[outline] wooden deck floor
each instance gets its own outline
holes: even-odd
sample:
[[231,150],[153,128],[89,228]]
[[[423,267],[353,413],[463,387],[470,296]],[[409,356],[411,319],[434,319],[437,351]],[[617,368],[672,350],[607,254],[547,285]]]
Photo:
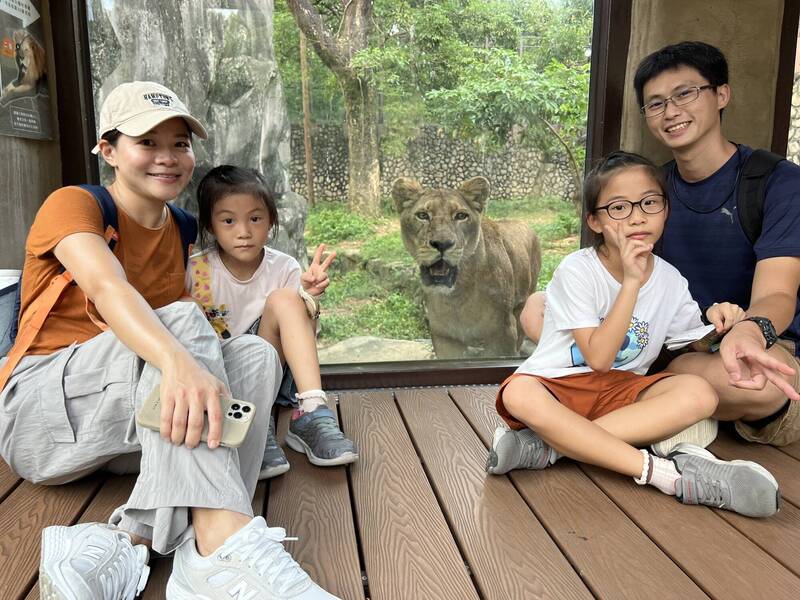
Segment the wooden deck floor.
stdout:
[[[785,503],[776,518],[756,520],[702,507],[686,507],[652,489],[637,486],[626,478],[564,460],[542,472],[516,472],[505,478],[484,475],[487,444],[498,419],[493,410],[494,386],[356,391],[337,394],[343,430],[358,443],[362,459],[350,468],[317,469],[288,449],[292,469],[287,474],[259,486],[254,505],[270,525],[281,526],[301,540],[286,544],[294,556],[321,585],[345,600],[593,598],[649,598],[798,599],[800,593],[800,444],[781,449],[743,444],[724,433],[711,448],[721,457],[755,459],[773,472],[780,483]],[[3,465],[0,474],[0,598],[38,598],[37,571],[41,527],[106,519],[112,508],[125,500],[133,479],[97,475],[67,486],[44,488],[22,482]],[[155,558],[144,598],[163,598],[171,561]],[[279,438],[285,430],[289,413],[282,413],[279,422]]]

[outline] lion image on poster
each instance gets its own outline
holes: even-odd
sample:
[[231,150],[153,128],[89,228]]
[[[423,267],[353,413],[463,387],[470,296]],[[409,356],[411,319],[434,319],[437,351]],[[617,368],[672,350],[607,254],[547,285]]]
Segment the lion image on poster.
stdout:
[[524,337],[519,321],[519,315],[529,295],[535,291],[541,264],[541,251],[537,236],[526,223],[510,220],[492,220],[484,216],[490,189],[488,179],[476,177],[463,182],[455,189],[448,188],[425,190],[415,179],[399,178],[393,184],[392,194],[400,219],[402,237],[405,247],[419,266],[424,301],[435,353],[438,358],[457,358],[469,356],[518,356]]
[[0,98],[0,102],[5,103],[15,98],[36,94],[39,83],[46,75],[47,68],[45,51],[41,44],[31,35],[27,31],[18,30],[13,32],[12,36],[15,47],[15,59],[18,72],[16,78],[3,88]]

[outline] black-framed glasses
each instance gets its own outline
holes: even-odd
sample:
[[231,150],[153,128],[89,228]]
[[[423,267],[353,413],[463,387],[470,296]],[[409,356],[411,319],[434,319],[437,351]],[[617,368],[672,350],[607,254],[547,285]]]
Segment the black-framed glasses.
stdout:
[[658,116],[664,113],[666,109],[667,103],[671,101],[676,106],[682,106],[697,100],[701,91],[718,87],[710,84],[706,84],[701,86],[692,86],[685,88],[666,98],[659,100],[653,100],[640,108],[640,112],[647,117],[653,117]]
[[632,213],[635,206],[639,206],[642,212],[649,215],[657,214],[663,211],[666,207],[666,200],[664,196],[659,194],[653,194],[645,197],[636,202],[632,202],[627,200],[619,200],[612,202],[606,206],[596,207],[594,213],[604,209],[608,213],[609,217],[615,220],[623,220],[629,217]]

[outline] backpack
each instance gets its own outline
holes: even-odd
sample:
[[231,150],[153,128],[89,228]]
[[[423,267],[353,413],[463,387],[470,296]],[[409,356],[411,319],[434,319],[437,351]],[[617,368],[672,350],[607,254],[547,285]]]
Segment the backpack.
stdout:
[[[754,246],[761,233],[762,229],[766,186],[769,178],[778,164],[787,159],[783,157],[762,149],[757,149],[745,160],[738,177],[738,187],[736,199],[737,210],[741,226],[750,244]],[[667,176],[674,169],[675,161],[671,160],[663,165],[664,171]]]
[[[16,365],[30,346],[49,313],[57,303],[67,286],[74,283],[71,274],[61,267],[60,273],[52,278],[48,287],[34,300],[28,309],[33,309],[33,315],[23,331],[19,330],[22,272],[17,283],[4,287],[0,292],[1,308],[0,319],[0,357],[8,354],[8,359],[0,372],[0,390],[2,390]],[[102,213],[104,237],[112,253],[119,238],[119,231],[117,208],[111,196],[105,187],[97,185],[79,185],[83,189],[90,192],[95,199]],[[184,265],[188,263],[188,258],[197,235],[197,222],[192,214],[172,204],[166,203],[179,229],[183,251]],[[108,329],[106,325],[96,320],[88,311],[88,298],[87,302],[87,313],[92,321],[102,330]],[[15,294],[13,302],[8,301],[11,293]]]

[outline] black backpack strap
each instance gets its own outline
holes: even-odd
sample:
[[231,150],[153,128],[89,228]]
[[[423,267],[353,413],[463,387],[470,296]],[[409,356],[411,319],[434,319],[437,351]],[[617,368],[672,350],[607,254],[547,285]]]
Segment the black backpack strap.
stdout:
[[192,249],[198,233],[198,226],[195,217],[187,211],[171,203],[167,203],[167,206],[171,212],[174,219],[178,226],[182,244],[184,261],[184,265],[188,265],[188,259]]
[[786,158],[758,148],[746,160],[741,171],[736,200],[740,223],[750,243],[754,245],[761,233],[762,228],[766,186],[770,176],[778,164]]
[[84,184],[77,186],[91,193],[95,199],[102,213],[104,231],[110,226],[114,234],[108,240],[109,249],[113,252],[118,238],[119,230],[117,208],[113,199],[107,189],[103,186],[97,185]]

